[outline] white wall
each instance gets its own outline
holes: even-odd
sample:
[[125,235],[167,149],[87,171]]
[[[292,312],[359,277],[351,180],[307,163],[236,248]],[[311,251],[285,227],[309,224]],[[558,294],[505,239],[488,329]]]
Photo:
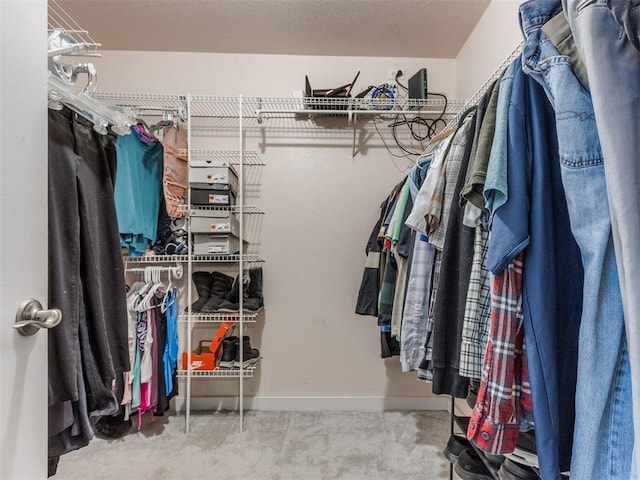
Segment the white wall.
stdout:
[[502,63],[523,39],[519,23],[518,8],[522,1],[517,0],[494,0],[488,7],[456,58],[456,85],[455,92],[457,98],[468,98],[472,96]]
[[[370,135],[361,153],[351,160],[352,131],[343,118],[317,125],[303,121],[268,119],[263,129],[248,120],[245,148],[257,150],[267,165],[255,177],[260,183],[252,202],[267,212],[252,228],[264,263],[266,315],[249,333],[263,356],[256,378],[246,382],[246,393],[259,396],[291,396],[420,397],[430,395],[430,386],[417,381],[414,373],[401,374],[397,358],[386,360],[380,359],[380,340],[375,318],[354,315],[354,310],[365,259],[365,245],[379,214],[379,206],[392,187],[402,178],[411,161],[391,157],[380,142],[373,128],[358,130],[358,137]],[[366,85],[383,83],[390,68],[401,68],[410,76],[422,67],[428,67],[430,90],[453,95],[455,60],[205,54],[197,53],[152,53],[106,51],[98,62],[99,91],[262,96],[288,96],[304,87],[304,75],[308,74],[315,88],[328,88],[350,82],[357,70],[361,72],[355,91]],[[194,395],[217,396],[236,393],[236,381],[198,380],[194,382]],[[230,137],[211,141],[196,137],[193,146],[236,148],[238,144],[233,132]],[[212,330],[198,330],[193,340],[212,337]],[[379,129],[386,130],[387,121],[379,121]]]
[[[363,269],[365,243],[378,215],[379,204],[411,163],[388,155],[371,123],[357,130],[360,153],[351,160],[352,131],[342,118],[317,122],[270,119],[261,127],[253,121],[246,122],[245,148],[258,151],[267,166],[250,178],[254,185],[247,203],[256,204],[268,213],[262,218],[251,217],[249,227],[254,247],[266,261],[264,268],[266,313],[248,333],[264,357],[256,377],[246,383],[246,393],[260,397],[418,397],[430,395],[430,386],[416,381],[414,373],[401,374],[397,358],[381,360],[376,318],[356,316],[353,311]],[[367,85],[385,82],[389,69],[403,69],[406,79],[423,66],[428,68],[430,91],[444,93],[451,98],[467,98],[474,93],[521,41],[517,11],[520,1],[493,1],[455,60],[404,58],[333,57],[106,51],[97,63],[100,91],[146,93],[265,96],[288,96],[304,87],[304,75],[309,75],[313,88],[328,88],[347,83],[361,70],[355,93]],[[200,380],[194,383],[194,396],[232,396],[237,392],[236,381]],[[237,148],[234,128],[223,131],[214,139],[194,138],[194,148]],[[213,330],[201,329],[193,336],[194,342],[211,336]],[[383,132],[387,122],[381,121],[377,124]]]

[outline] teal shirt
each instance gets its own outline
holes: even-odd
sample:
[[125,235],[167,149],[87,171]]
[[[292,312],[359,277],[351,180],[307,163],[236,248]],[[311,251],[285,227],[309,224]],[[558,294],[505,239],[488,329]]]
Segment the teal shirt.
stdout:
[[130,135],[118,136],[117,145],[117,169],[114,193],[118,223],[122,246],[129,248],[131,256],[136,256],[144,253],[148,245],[152,244],[156,241],[158,216],[162,196],[163,148],[159,141],[148,145],[144,144],[132,127]]
[[500,87],[496,112],[495,131],[491,148],[483,194],[485,202],[485,208],[489,213],[489,218],[492,218],[495,211],[507,202],[508,196],[507,173],[507,137],[508,115],[514,75],[515,69],[515,62],[512,62],[507,68],[500,82]]

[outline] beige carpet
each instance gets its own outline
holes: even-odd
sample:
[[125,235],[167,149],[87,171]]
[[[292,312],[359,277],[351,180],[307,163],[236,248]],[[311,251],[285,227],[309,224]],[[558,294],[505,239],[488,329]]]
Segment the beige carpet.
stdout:
[[136,431],[135,422],[130,434],[120,439],[110,440],[96,437],[89,446],[61,457],[54,480],[106,479],[113,480],[163,479],[260,480],[388,480],[399,479],[444,480],[449,478],[449,464],[441,453],[449,436],[449,414],[439,411],[409,412],[278,412],[250,411],[245,413],[243,434],[239,432],[239,419],[236,413],[221,412],[192,415],[190,434],[184,434],[185,420],[183,416],[158,417],[152,423],[148,416],[144,419],[141,433]]

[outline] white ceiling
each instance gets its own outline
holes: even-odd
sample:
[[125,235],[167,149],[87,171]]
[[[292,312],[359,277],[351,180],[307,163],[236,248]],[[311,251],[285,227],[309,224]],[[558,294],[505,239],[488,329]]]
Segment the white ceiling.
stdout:
[[174,51],[349,56],[452,58],[456,56],[491,0],[211,0],[57,0],[58,4],[102,45],[104,50]]

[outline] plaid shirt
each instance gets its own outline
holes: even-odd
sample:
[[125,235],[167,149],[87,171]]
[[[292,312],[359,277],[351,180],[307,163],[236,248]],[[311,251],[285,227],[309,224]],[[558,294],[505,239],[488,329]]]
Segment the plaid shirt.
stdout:
[[431,288],[432,272],[434,265],[435,247],[422,238],[418,233],[415,240],[409,279],[407,287],[400,337],[401,347],[400,358],[403,372],[415,370],[419,367],[421,361],[425,356],[426,351],[428,310]]
[[417,379],[432,383],[433,377],[433,366],[432,362],[433,344],[433,331],[434,313],[435,301],[439,284],[440,271],[441,267],[442,252],[436,249],[435,252],[431,284],[431,289],[429,307],[429,312],[427,320],[427,336],[425,357],[417,370]]
[[467,433],[468,438],[483,451],[493,454],[513,453],[519,433],[521,420],[525,417],[525,411],[531,411],[531,402],[526,359],[524,352],[524,332],[522,316],[522,289],[523,253],[519,253],[501,275],[494,278],[492,296],[492,305],[489,340],[485,357],[483,375],[476,405],[471,416]]
[[475,126],[474,117],[472,116],[466,119],[464,124],[455,132],[447,147],[444,162],[439,175],[429,209],[426,213],[429,218],[424,218],[429,228],[434,228],[427,233],[430,242],[439,250],[444,249],[446,235],[454,194],[467,144],[470,140],[469,135],[470,129]]
[[459,375],[480,380],[482,376],[484,354],[487,346],[490,321],[491,305],[491,276],[484,263],[488,247],[488,232],[478,225],[475,230],[474,253],[468,291],[466,301],[463,325],[460,359]]

